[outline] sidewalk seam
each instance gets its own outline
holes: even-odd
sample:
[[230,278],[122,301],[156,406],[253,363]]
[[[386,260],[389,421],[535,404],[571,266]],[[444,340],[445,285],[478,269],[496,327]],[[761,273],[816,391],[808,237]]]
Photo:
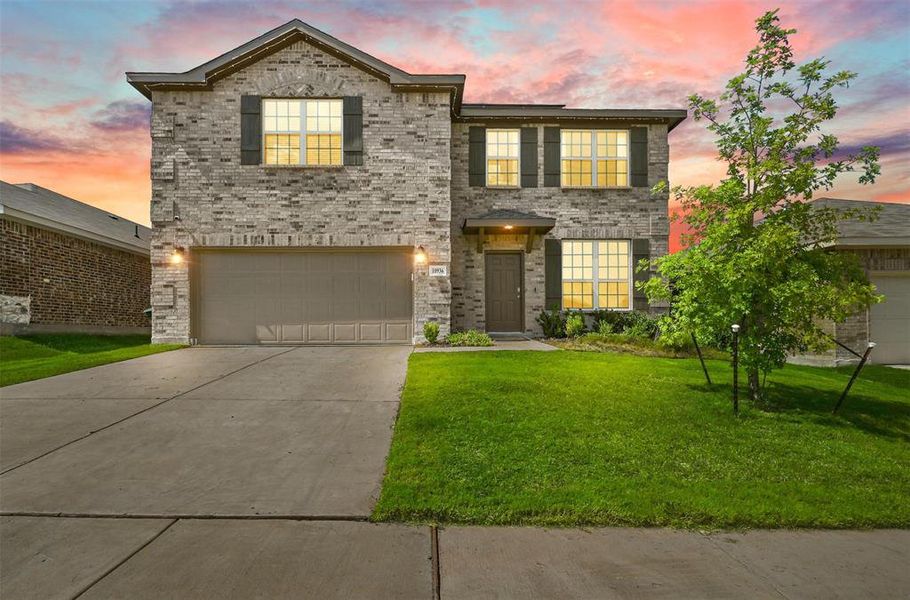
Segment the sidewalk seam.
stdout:
[[128,561],[133,557],[160,537],[170,528],[180,520],[175,518],[156,534],[135,550],[127,555],[124,559],[116,563],[114,566],[107,570],[72,597],[72,600],[76,600]]
[[716,542],[713,536],[709,534],[701,534],[707,541],[726,556],[743,567],[746,571],[759,578],[763,581],[782,598],[786,600],[793,600],[775,585],[773,581],[762,572],[756,569],[744,561],[735,556],[726,550],[720,543]]
[[431,544],[431,558],[432,574],[433,600],[440,600],[441,596],[441,578],[440,567],[439,544],[438,528],[435,524],[430,526]]
[[0,472],[0,475],[4,475],[24,466],[36,461],[48,455],[75,443],[123,422],[134,417],[154,409],[164,404],[203,387],[248,368],[262,363],[268,360],[285,354],[297,349],[297,346],[286,351],[275,354],[244,366],[211,380],[168,398],[98,429],[91,431],[84,435],[45,452],[22,463],[9,468]]

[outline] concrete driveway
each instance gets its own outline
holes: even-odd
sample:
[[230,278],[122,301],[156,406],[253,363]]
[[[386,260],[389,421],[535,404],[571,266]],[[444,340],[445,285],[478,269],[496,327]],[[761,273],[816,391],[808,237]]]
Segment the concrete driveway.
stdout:
[[[423,594],[429,587],[429,529],[382,527],[364,523],[378,497],[410,347],[240,347],[184,349],[3,388],[0,411],[0,504],[2,535],[0,589],[5,597],[68,598],[93,586],[109,571],[168,530],[188,553],[206,550],[228,562],[247,556],[243,544],[264,543],[279,553],[295,548],[298,561],[319,549],[299,577],[321,572],[328,585],[336,585],[329,574],[345,565],[345,548],[357,547],[359,557],[345,577],[358,574],[359,565],[389,569],[394,561],[416,562],[411,576],[361,587],[364,597],[395,596],[412,597],[415,584]],[[246,521],[251,518],[296,520],[285,533],[276,533],[279,521]],[[154,587],[125,594],[132,597],[172,595]],[[334,540],[325,548],[310,548],[313,536]]]

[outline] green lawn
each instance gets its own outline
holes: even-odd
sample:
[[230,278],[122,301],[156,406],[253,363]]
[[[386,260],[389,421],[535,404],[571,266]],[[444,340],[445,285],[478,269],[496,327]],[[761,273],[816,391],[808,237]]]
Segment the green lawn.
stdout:
[[412,355],[382,493],[374,514],[375,520],[491,524],[590,525],[665,525],[681,527],[908,527],[910,518],[910,372],[868,365],[854,386],[839,416],[831,416],[830,410],[849,378],[850,370],[788,366],[769,377],[769,405],[759,410],[745,402],[739,419],[731,416],[731,371],[726,361],[708,361],[715,387],[708,390],[696,359],[645,358],[635,355],[562,351],[558,352],[419,353]]
[[183,347],[178,345],[151,345],[149,335],[116,335],[48,334],[17,337],[0,336],[0,386],[4,386],[65,373],[86,368],[129,359]]

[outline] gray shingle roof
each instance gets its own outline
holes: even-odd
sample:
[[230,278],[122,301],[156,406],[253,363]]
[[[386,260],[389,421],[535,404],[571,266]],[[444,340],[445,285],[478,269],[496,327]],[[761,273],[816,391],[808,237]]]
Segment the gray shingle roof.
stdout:
[[151,230],[147,227],[33,184],[11,184],[0,180],[0,214],[11,218],[87,239],[115,247],[148,255],[150,251],[150,242]]
[[850,210],[875,206],[881,207],[875,221],[861,221],[856,218],[839,222],[839,235],[837,246],[910,246],[910,205],[891,203],[878,203],[866,201],[830,198],[820,198],[813,201],[813,206],[833,208],[839,210]]

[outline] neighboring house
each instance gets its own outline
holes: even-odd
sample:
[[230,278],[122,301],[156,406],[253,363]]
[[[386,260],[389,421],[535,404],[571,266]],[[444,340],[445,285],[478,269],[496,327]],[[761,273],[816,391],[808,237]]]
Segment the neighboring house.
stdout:
[[[650,187],[668,177],[668,133],[686,117],[685,110],[567,109],[563,105],[463,104],[464,75],[411,75],[295,19],[186,73],[127,73],[128,81],[152,102],[152,329],[154,342],[247,343],[409,343],[421,339],[424,322],[437,321],[443,335],[452,329],[478,328],[493,332],[541,333],[534,317],[546,307],[625,310],[650,308],[634,287],[633,262],[668,252],[668,194],[651,195]],[[170,262],[176,253],[186,260]]]
[[[884,301],[850,317],[843,323],[826,323],[825,330],[835,339],[861,355],[870,341],[876,344],[870,355],[870,362],[885,364],[910,364],[910,205],[887,203],[881,203],[877,219],[873,221],[854,219],[840,222],[838,228],[839,235],[835,247],[837,251],[856,254],[878,293],[884,296]],[[834,366],[858,361],[857,357],[841,347],[835,347],[825,353],[795,357],[794,362]],[[827,198],[814,200],[813,205],[844,210],[867,208],[876,205],[861,201]]]
[[12,184],[0,181],[0,331],[5,334],[33,332],[148,333],[150,319],[143,313],[149,306],[150,275],[149,250],[151,229],[33,184]]

